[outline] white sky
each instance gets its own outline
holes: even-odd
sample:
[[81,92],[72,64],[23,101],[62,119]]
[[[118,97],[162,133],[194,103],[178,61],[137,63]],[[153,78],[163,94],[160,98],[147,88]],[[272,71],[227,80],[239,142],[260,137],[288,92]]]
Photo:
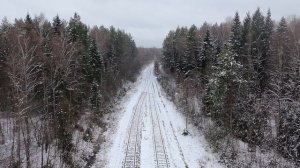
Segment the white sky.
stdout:
[[169,30],[174,29],[178,26],[189,26],[193,24],[200,26],[205,20],[209,23],[222,22],[229,16],[233,16],[237,10],[242,18],[249,10],[252,14],[256,9],[258,5],[265,14],[270,7],[272,14],[272,18],[278,20],[283,16],[300,15],[300,0],[0,0],[0,16],[2,19],[5,15],[11,22],[16,18],[24,18],[28,11],[32,15],[38,15],[43,12],[47,18],[51,20],[57,13],[63,19],[68,20],[73,16],[74,12],[78,12],[81,17],[83,22],[91,26],[96,25],[103,25],[107,27],[111,25],[125,30],[126,32],[131,33],[138,46],[151,47],[162,47],[162,42]]

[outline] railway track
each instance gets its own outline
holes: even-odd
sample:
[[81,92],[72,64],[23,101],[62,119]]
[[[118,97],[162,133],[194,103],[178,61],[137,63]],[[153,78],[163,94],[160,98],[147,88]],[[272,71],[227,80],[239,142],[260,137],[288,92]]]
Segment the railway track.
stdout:
[[123,163],[123,168],[136,168],[140,167],[141,144],[141,114],[142,108],[146,98],[146,94],[147,93],[143,92],[140,97],[136,106],[134,109],[134,112],[131,120],[131,124],[129,128],[127,139],[126,147],[125,156]]
[[[153,67],[151,65],[143,71],[136,84],[136,87],[131,91],[122,105],[124,108],[124,117],[120,116],[120,120],[118,126],[117,134],[112,137],[114,143],[107,157],[109,160],[107,167],[120,168],[138,168],[143,167],[148,168],[168,168],[207,167],[220,167],[215,158],[210,156],[205,156],[204,161],[201,157],[203,152],[208,153],[201,141],[199,142],[197,138],[183,137],[181,135],[181,131],[185,126],[185,118],[177,112],[172,103],[167,98],[161,87],[153,74]],[[105,163],[100,159],[95,167],[106,167]],[[105,153],[101,153],[101,157],[106,154]]]
[[[155,157],[155,164],[157,168],[169,168],[170,166],[164,140],[162,134],[161,128],[160,126],[158,114],[156,106],[157,105],[152,94],[150,95],[149,93],[150,108],[152,109],[150,109],[152,124],[153,137]],[[151,96],[153,101],[152,100],[153,106],[155,108],[151,108]]]
[[141,149],[142,127],[142,115],[145,111],[146,103],[149,104],[149,108],[148,112],[150,112],[151,119],[152,125],[153,139],[154,153],[154,157],[155,167],[160,168],[169,168],[170,166],[163,136],[160,124],[158,111],[157,107],[158,105],[154,98],[153,94],[155,93],[155,88],[153,83],[146,79],[146,85],[143,92],[141,94],[135,107],[134,107],[130,125],[128,129],[125,150],[125,157],[122,163],[122,168],[137,168],[141,167]]

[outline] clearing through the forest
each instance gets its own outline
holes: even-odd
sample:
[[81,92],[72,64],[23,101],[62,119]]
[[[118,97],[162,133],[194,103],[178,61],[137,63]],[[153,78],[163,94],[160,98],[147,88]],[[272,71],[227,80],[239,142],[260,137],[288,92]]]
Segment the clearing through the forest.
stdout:
[[110,128],[108,131],[111,135],[110,139],[106,144],[106,150],[104,147],[97,156],[94,167],[103,166],[104,161],[107,168],[118,168],[122,167],[127,168],[136,167],[148,168],[156,167],[177,168],[187,167],[191,168],[202,167],[222,167],[218,162],[217,157],[210,151],[207,143],[199,131],[191,125],[189,125],[189,131],[191,135],[185,136],[181,135],[185,127],[185,117],[177,111],[173,103],[166,98],[153,72],[154,66],[150,63],[142,72],[135,85],[124,99],[121,106],[124,112],[120,111],[120,116],[115,127]]

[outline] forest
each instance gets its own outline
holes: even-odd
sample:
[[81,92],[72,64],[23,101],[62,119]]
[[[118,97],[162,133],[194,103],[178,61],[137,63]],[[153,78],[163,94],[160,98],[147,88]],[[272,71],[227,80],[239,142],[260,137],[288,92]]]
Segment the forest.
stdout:
[[[134,81],[141,67],[141,62],[138,56],[138,50],[130,34],[113,27],[106,28],[102,26],[89,27],[81,21],[80,17],[76,12],[69,21],[62,20],[57,14],[50,22],[42,15],[32,18],[28,13],[24,19],[16,19],[13,24],[4,18],[0,28],[0,117],[6,128],[0,128],[0,144],[6,146],[1,148],[0,167],[50,167],[59,160],[72,167],[79,167],[72,153],[77,149],[74,137],[75,130],[83,131],[85,141],[90,141],[91,128],[84,129],[77,124],[81,117],[89,114],[86,122],[103,128],[102,116],[110,111],[116,96],[124,92],[123,85],[128,81]],[[37,159],[41,165],[32,165]]]
[[[239,12],[223,21],[216,23],[200,22],[201,25],[179,26],[165,35],[161,48],[138,46],[130,33],[116,27],[92,26],[85,24],[77,12],[68,21],[57,15],[50,20],[42,14],[33,16],[29,13],[23,18],[18,18],[12,21],[4,17],[0,25],[0,167],[17,168],[26,167],[57,168],[68,167],[73,168],[108,167],[147,167],[156,165],[166,167],[227,167],[299,167],[300,157],[300,18],[296,16],[283,17],[277,20],[273,20],[271,10],[264,12],[258,7],[254,13],[247,12],[242,18]],[[145,33],[148,28],[138,28],[138,23],[130,27],[149,38],[149,44],[159,38]],[[153,29],[161,26],[151,25]]]
[[[250,145],[249,150],[253,152],[259,147],[267,151],[271,150],[288,159],[299,163],[300,145],[300,134],[299,130],[300,116],[300,19],[296,17],[283,18],[277,22],[272,19],[270,10],[265,14],[258,8],[253,14],[247,13],[245,18],[241,19],[237,12],[232,19],[227,19],[225,23],[213,24],[205,23],[199,28],[194,25],[190,27],[179,27],[175,30],[171,30],[164,40],[161,62],[163,69],[160,78],[161,83],[172,99],[176,101],[180,89],[183,94],[181,98],[177,103],[193,123],[206,133],[206,137],[215,148],[221,152],[221,157],[227,158],[232,166],[237,156],[237,139]],[[195,100],[199,102],[200,110],[196,111]],[[174,87],[169,82],[174,79],[178,87]],[[271,167],[283,165],[275,161]],[[235,164],[238,168],[247,166]],[[227,144],[222,148],[221,142]]]

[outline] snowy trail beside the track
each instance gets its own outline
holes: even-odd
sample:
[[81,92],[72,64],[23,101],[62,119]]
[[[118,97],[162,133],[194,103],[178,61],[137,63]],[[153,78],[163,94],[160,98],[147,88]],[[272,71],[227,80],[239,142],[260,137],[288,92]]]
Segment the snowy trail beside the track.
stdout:
[[121,106],[124,110],[120,112],[119,122],[114,129],[109,131],[112,133],[109,149],[105,149],[105,156],[98,156],[104,153],[98,153],[94,167],[99,167],[101,161],[105,160],[106,164],[105,166],[109,168],[130,168],[135,167],[150,168],[154,167],[177,168],[183,168],[187,167],[191,168],[206,167],[222,167],[213,153],[209,150],[208,145],[199,131],[189,124],[189,130],[192,134],[188,136],[183,136],[182,133],[185,126],[185,117],[177,111],[173,103],[166,98],[153,72],[154,66],[150,63],[143,71],[137,81],[135,86],[123,101]]

